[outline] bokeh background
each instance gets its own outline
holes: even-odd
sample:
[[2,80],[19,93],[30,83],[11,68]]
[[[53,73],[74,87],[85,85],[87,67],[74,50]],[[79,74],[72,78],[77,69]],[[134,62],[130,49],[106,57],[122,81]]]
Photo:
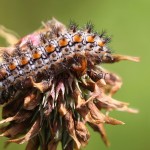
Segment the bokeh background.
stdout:
[[[112,112],[110,115],[125,122],[127,124],[120,126],[116,126],[106,125],[107,132],[111,145],[109,148],[105,147],[98,133],[94,133],[90,128],[91,138],[89,143],[85,150],[99,150],[97,149],[106,150],[150,150],[150,86],[150,22],[150,0],[23,0],[0,0],[0,24],[15,31],[21,37],[35,30],[41,25],[41,21],[45,21],[54,17],[66,24],[68,24],[70,19],[74,20],[82,26],[86,24],[89,20],[93,22],[97,31],[101,31],[106,28],[108,35],[113,35],[112,42],[110,45],[115,53],[125,54],[135,56],[140,56],[142,62],[138,63],[128,62],[127,61],[118,63],[111,65],[105,65],[105,67],[119,74],[122,78],[124,83],[121,89],[115,96],[116,99],[129,102],[131,106],[139,109],[140,113],[135,115],[121,112]],[[11,150],[23,150],[26,145],[20,145],[12,144],[6,149]],[[3,150],[5,138],[0,138],[0,150]],[[6,46],[5,41],[0,37],[0,46]]]

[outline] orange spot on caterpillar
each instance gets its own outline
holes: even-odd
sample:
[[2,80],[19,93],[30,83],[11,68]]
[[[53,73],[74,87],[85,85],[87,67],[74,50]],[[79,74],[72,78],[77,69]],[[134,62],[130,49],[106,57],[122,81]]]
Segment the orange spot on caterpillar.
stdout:
[[33,59],[37,59],[41,57],[41,53],[36,51],[32,54]]
[[88,36],[87,35],[86,41],[90,43],[93,43],[94,41],[95,36],[90,36],[92,35]]
[[20,65],[26,65],[29,61],[26,57],[22,57],[20,61]]
[[83,39],[81,35],[79,34],[77,34],[73,36],[73,42],[79,42],[77,43],[82,42]]
[[8,64],[10,65],[8,66],[10,70],[12,70],[16,69],[16,64],[12,62],[13,63]]
[[105,44],[105,42],[101,41],[99,43],[98,41],[98,46],[103,47]]
[[54,51],[55,49],[56,48],[52,45],[47,45],[45,48],[46,52],[48,52],[49,53]]
[[65,38],[63,38],[59,40],[58,43],[60,47],[67,46],[68,44],[68,40]]

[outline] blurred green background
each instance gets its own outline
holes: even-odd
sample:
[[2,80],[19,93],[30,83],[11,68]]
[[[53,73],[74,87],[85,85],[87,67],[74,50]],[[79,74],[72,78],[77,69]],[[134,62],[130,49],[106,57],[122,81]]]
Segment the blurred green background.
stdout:
[[[41,25],[41,21],[45,21],[54,17],[66,24],[68,24],[70,19],[74,20],[82,26],[89,20],[93,22],[97,31],[101,31],[106,28],[108,35],[113,35],[112,42],[110,45],[115,53],[125,54],[135,56],[140,56],[142,62],[138,63],[129,62],[127,61],[105,66],[111,70],[118,73],[122,78],[124,83],[120,91],[115,96],[115,98],[124,101],[130,102],[131,106],[139,109],[140,113],[135,115],[122,112],[112,112],[110,115],[125,122],[127,124],[120,126],[116,126],[106,125],[107,133],[111,144],[110,148],[105,147],[98,133],[94,133],[90,128],[91,136],[89,144],[85,149],[88,150],[94,149],[95,150],[101,149],[102,150],[150,150],[150,108],[150,89],[149,85],[150,81],[150,14],[150,0],[79,0],[10,0],[0,0],[0,24],[17,32],[21,37],[35,30]],[[11,150],[19,150],[24,149],[25,145],[20,145],[12,144],[6,149]],[[0,137],[0,150],[3,149],[4,142],[6,139]],[[5,40],[0,39],[0,46],[6,46]]]

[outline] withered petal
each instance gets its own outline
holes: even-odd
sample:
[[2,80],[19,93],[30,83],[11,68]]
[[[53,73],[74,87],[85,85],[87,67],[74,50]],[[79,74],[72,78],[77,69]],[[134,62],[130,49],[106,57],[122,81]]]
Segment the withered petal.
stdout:
[[18,39],[19,38],[15,35],[17,34],[15,33],[9,29],[8,29],[5,27],[1,25],[0,26],[0,36],[4,38],[10,46],[11,45],[12,45],[17,43]]
[[114,54],[113,56],[112,54],[113,60],[107,59],[106,58],[105,63],[111,63],[118,62],[123,60],[127,60],[137,62],[141,61],[140,60],[140,58],[138,57],[128,56],[116,54]]
[[32,110],[39,104],[41,97],[42,99],[42,94],[40,93],[38,92],[40,91],[34,91],[32,92],[24,98],[24,101],[23,108],[27,110]]
[[84,123],[80,121],[76,121],[78,122],[75,122],[75,131],[79,141],[80,141],[80,142],[82,146],[83,147],[87,145],[90,137],[89,131],[88,130]]
[[59,83],[56,88],[55,99],[57,99],[59,94],[62,94],[64,100],[64,98],[65,88],[63,82],[59,82]]
[[22,122],[30,117],[32,114],[31,112],[23,111],[19,111],[15,116],[6,118],[6,119],[0,121],[0,124],[3,124],[9,122],[14,121],[14,120],[18,122]]
[[69,134],[74,140],[78,149],[80,149],[81,145],[81,144],[78,139],[75,132],[74,119],[73,121],[72,114],[69,112],[67,112],[64,116],[64,117],[66,128],[67,129]]
[[95,131],[99,132],[102,138],[102,139],[106,145],[107,146],[111,145],[110,144],[108,140],[104,126],[105,125],[101,123],[99,124],[95,124],[89,123],[89,124],[93,129]]
[[107,124],[116,125],[122,125],[126,123],[123,122],[108,116],[105,117],[105,121]]
[[8,142],[12,142],[20,144],[22,144],[28,141],[32,138],[37,135],[40,129],[40,119],[38,118],[34,123],[30,129],[24,137],[16,139],[8,140]]
[[43,81],[38,83],[34,82],[32,78],[31,79],[33,86],[34,87],[38,89],[41,93],[43,93],[48,90],[50,86],[50,82],[48,81]]
[[48,150],[57,150],[57,147],[59,142],[57,140],[57,142],[54,140],[53,140],[49,142],[48,146]]
[[11,137],[12,138],[16,136],[17,134],[21,133],[26,129],[27,125],[24,121],[23,123],[15,124],[14,124],[8,128],[5,132],[3,132],[0,136]]
[[38,150],[40,143],[39,142],[39,138],[40,137],[36,136],[31,139],[29,141],[27,145],[25,150]]
[[99,124],[100,123],[105,123],[105,115],[101,112],[100,112],[93,102],[88,102],[88,104],[87,104],[91,115],[94,120],[97,120],[95,121]]

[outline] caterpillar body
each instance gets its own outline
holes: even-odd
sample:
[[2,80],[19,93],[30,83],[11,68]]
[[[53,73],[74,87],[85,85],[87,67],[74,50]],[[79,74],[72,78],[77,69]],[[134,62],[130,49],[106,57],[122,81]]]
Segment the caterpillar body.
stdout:
[[25,83],[31,76],[34,82],[40,82],[43,80],[48,80],[52,78],[65,71],[73,71],[79,74],[84,74],[84,71],[90,70],[90,66],[94,64],[103,63],[106,59],[113,60],[111,53],[107,45],[110,39],[104,36],[105,33],[99,34],[92,32],[93,28],[92,24],[87,24],[85,29],[79,30],[76,24],[71,24],[68,30],[61,30],[61,26],[55,27],[48,27],[48,23],[47,26],[44,30],[41,30],[30,35],[28,35],[21,39],[18,43],[14,45],[13,50],[10,52],[11,47],[9,50],[4,51],[3,56],[4,61],[0,66],[0,87],[1,91],[0,96],[0,103],[2,104],[10,98],[16,92],[18,88],[27,88]]

